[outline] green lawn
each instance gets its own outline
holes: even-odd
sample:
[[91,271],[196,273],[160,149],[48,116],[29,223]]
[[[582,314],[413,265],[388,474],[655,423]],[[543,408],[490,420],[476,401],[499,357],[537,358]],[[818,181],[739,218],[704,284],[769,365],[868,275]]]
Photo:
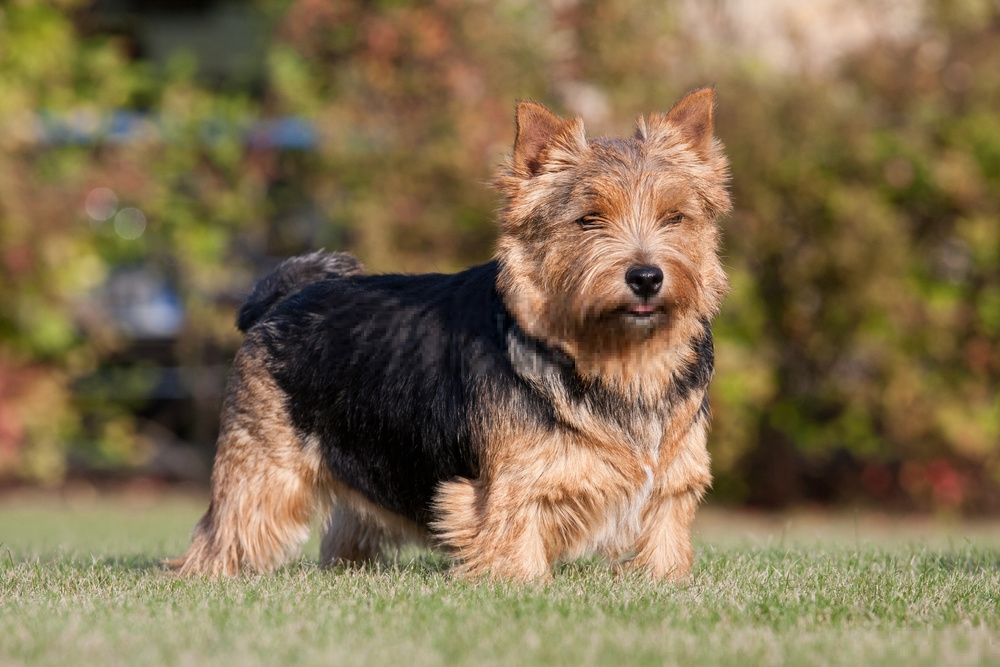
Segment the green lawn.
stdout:
[[902,521],[870,516],[792,515],[774,518],[707,510],[698,518],[698,558],[689,585],[669,586],[617,575],[600,562],[563,565],[549,586],[525,587],[451,581],[437,556],[419,550],[403,554],[399,566],[381,571],[320,571],[313,542],[302,560],[275,575],[217,582],[176,578],[159,567],[160,558],[180,553],[204,503],[186,498],[149,499],[124,496],[106,500],[0,500],[0,665],[135,664],[248,665],[305,664],[431,665],[436,664],[647,664],[651,665],[860,664],[947,665],[1000,663],[1000,525]]

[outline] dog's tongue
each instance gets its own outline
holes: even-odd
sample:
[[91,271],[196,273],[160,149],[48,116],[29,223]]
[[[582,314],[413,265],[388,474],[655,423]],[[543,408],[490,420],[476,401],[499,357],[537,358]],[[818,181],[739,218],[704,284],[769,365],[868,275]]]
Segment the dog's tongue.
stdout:
[[652,313],[654,309],[652,305],[648,304],[636,304],[638,305],[633,305],[629,308],[630,312],[637,314],[648,314]]

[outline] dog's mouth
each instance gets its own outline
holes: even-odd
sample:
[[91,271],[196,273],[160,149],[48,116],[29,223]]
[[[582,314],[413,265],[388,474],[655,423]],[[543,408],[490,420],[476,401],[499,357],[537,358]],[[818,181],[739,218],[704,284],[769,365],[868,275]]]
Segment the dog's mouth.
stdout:
[[628,321],[635,324],[647,324],[651,323],[665,312],[663,307],[646,302],[628,304],[619,309],[619,313]]
[[656,310],[653,305],[646,303],[634,304],[627,307],[627,311],[630,315],[644,317],[653,315]]

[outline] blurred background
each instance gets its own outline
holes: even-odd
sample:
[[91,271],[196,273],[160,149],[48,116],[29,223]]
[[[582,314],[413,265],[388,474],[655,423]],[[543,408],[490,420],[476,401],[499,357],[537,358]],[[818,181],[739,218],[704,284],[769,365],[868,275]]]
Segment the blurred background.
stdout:
[[734,287],[716,327],[718,370],[712,393],[715,427],[711,440],[717,501],[771,508],[807,503],[973,514],[1000,512],[1000,3],[995,0],[438,0],[7,0],[0,3],[0,488],[134,485],[205,488],[228,364],[240,341],[233,314],[255,277],[286,256],[317,248],[353,251],[374,271],[453,271],[491,258],[497,197],[485,183],[513,141],[513,101],[531,97],[566,115],[583,115],[591,135],[630,133],[636,113],[668,109],[686,90],[714,83],[718,97],[717,132],[731,155],[735,212],[725,220],[724,260]]

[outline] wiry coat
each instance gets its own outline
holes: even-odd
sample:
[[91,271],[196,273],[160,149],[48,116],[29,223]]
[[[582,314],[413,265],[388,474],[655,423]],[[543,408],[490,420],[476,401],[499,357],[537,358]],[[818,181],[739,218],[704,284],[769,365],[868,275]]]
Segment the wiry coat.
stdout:
[[[213,480],[212,505],[197,527],[191,550],[175,563],[185,572],[235,573],[246,567],[265,571],[285,561],[304,540],[316,505],[329,511],[323,543],[323,561],[361,561],[378,556],[386,544],[408,538],[429,539],[451,550],[464,572],[528,579],[547,576],[552,561],[596,551],[615,558],[634,553],[631,563],[659,577],[684,577],[691,565],[690,522],[710,477],[705,441],[709,416],[707,390],[713,367],[711,324],[727,285],[717,257],[718,229],[714,220],[728,208],[726,160],[712,134],[712,92],[708,88],[685,97],[669,114],[641,120],[635,139],[586,140],[580,120],[564,121],[533,102],[519,105],[515,151],[495,181],[506,198],[497,260],[453,275],[365,275],[356,259],[341,253],[315,253],[287,261],[259,283],[238,316],[247,338],[233,366]],[[647,285],[636,284],[636,266],[646,271]]]

